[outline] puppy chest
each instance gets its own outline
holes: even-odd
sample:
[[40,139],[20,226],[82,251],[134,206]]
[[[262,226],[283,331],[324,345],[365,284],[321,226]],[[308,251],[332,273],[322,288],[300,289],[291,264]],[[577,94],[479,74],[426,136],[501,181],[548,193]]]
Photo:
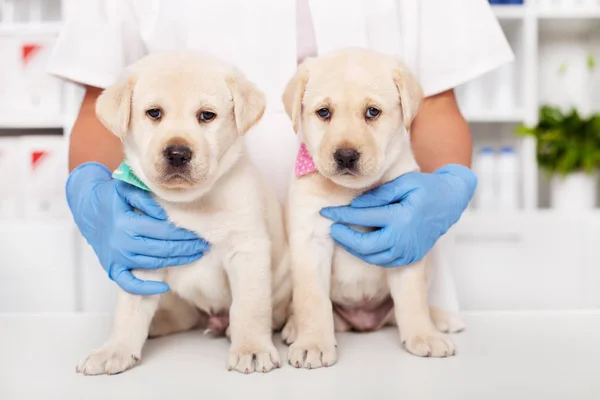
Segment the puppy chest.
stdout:
[[232,299],[229,283],[223,264],[223,259],[225,255],[225,251],[217,247],[204,255],[201,259],[191,264],[184,266],[169,268],[166,280],[174,292],[195,306],[211,315],[226,313],[231,305]]
[[232,221],[230,216],[223,212],[211,214],[199,211],[189,211],[176,209],[178,210],[166,210],[170,221],[177,226],[186,229],[195,233],[210,244],[212,248],[226,242],[228,238],[239,224],[237,225]]
[[384,268],[367,264],[350,254],[341,247],[336,245],[334,251],[332,262],[331,293],[331,298],[334,303],[350,306],[358,306],[370,304],[375,304],[382,301],[389,296],[389,289]]
[[380,267],[368,265],[348,253],[340,247],[335,247],[333,260],[331,286],[331,300],[335,312],[351,329],[361,332],[373,331],[382,327],[386,322],[393,311],[394,304],[389,291],[385,271]]

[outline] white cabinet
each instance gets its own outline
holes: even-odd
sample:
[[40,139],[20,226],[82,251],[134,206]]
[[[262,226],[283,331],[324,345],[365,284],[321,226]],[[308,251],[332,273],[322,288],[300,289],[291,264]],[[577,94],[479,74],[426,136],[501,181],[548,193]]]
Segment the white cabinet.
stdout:
[[597,293],[597,286],[600,281],[600,254],[596,250],[600,236],[600,213],[588,213],[577,215],[562,215],[546,210],[505,215],[499,214],[467,213],[453,231],[454,246],[452,260],[452,268],[459,295],[459,301],[464,309],[502,310],[511,309],[571,309],[593,307],[600,307],[600,297]]
[[77,296],[78,270],[76,266],[76,227],[71,223],[46,222],[48,223],[0,222],[0,312],[71,312],[77,309]]
[[78,282],[78,297],[80,310],[87,312],[113,312],[116,301],[118,287],[114,282],[109,279],[107,274],[100,264],[92,248],[86,243],[84,238],[77,232],[77,243],[79,251],[77,255],[77,266],[80,279]]

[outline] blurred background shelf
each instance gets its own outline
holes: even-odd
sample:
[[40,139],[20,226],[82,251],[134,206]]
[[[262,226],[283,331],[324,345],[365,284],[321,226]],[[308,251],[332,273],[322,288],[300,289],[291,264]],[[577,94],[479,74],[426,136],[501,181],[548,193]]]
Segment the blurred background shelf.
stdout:
[[583,8],[575,8],[553,9],[547,9],[539,10],[535,15],[540,19],[557,19],[555,20],[564,19],[562,20],[570,19],[581,20],[600,19],[600,11],[597,6],[589,9]]
[[497,18],[503,20],[521,19],[524,18],[529,8],[525,5],[493,5],[492,8]]
[[0,235],[2,235],[6,242],[11,242],[12,240],[6,238],[11,234],[21,233],[24,234],[42,231],[50,237],[56,237],[66,232],[75,233],[76,231],[76,227],[70,219],[51,219],[39,220],[17,219],[0,219]]
[[600,3],[593,4],[593,0],[589,5],[578,6],[574,5],[541,6],[537,6],[530,1],[523,5],[510,4],[502,5],[492,5],[493,12],[499,20],[518,20],[528,17],[540,19],[596,19],[600,18]]
[[8,34],[13,35],[41,34],[46,35],[57,35],[60,31],[62,24],[57,22],[46,22],[24,23],[0,22],[0,35],[4,35]]
[[34,115],[24,116],[20,116],[16,115],[14,116],[0,115],[0,130],[5,130],[12,129],[10,130],[29,129],[40,129],[44,128],[51,129],[62,129],[65,125],[65,119],[60,115],[51,116],[44,118],[40,118]]
[[495,110],[491,111],[467,111],[463,112],[464,117],[466,118],[468,122],[475,123],[485,123],[489,122],[494,123],[519,123],[524,121],[524,117],[525,113],[524,110],[498,111]]

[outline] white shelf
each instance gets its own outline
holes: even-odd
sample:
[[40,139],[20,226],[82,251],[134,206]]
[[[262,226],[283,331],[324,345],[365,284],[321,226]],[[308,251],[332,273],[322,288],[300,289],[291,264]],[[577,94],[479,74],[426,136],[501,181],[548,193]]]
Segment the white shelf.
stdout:
[[481,210],[472,208],[464,211],[461,221],[466,220],[478,223],[481,221],[502,221],[506,222],[507,218],[516,223],[524,218],[534,219],[537,218],[553,218],[557,221],[561,221],[566,219],[572,221],[575,219],[582,219],[588,222],[597,221],[600,228],[600,209],[586,210],[582,210],[578,213],[574,213],[570,211],[566,213],[549,208],[544,208],[529,210],[520,209],[514,210]]
[[0,219],[0,235],[7,235],[19,233],[43,233],[47,234],[58,233],[69,231],[76,232],[76,227],[73,221],[69,218],[57,219],[39,220],[17,219]]
[[63,116],[59,116],[42,118],[34,118],[22,116],[8,116],[0,116],[0,129],[61,129],[65,125]]
[[564,20],[571,19],[600,19],[600,6],[596,7],[545,7],[522,5],[493,5],[492,9],[497,18],[501,20],[515,20],[522,19],[529,14],[540,19],[560,19]]
[[574,19],[600,19],[600,7],[588,8],[560,8],[556,8],[540,9],[536,12],[538,19],[559,19],[563,20]]
[[527,9],[529,7],[522,5],[493,5],[492,8],[496,17],[502,20],[521,19],[526,15]]
[[470,112],[467,110],[463,113],[468,122],[473,123],[518,123],[523,122],[524,118],[524,112],[515,110],[516,111],[498,112],[491,111],[481,112]]
[[13,34],[17,35],[28,34],[58,34],[63,23],[55,22],[29,23],[6,23],[0,22],[0,34]]

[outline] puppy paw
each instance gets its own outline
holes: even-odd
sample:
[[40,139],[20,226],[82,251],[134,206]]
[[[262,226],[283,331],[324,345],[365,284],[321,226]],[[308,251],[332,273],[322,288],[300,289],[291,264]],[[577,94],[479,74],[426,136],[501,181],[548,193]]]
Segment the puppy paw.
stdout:
[[288,354],[288,360],[291,365],[297,368],[303,367],[309,369],[332,366],[336,362],[337,358],[336,343],[334,337],[329,340],[323,339],[304,338],[300,337],[289,347]]
[[436,307],[430,307],[430,311],[431,319],[435,326],[440,332],[449,333],[457,333],[463,331],[466,327],[463,321],[460,316],[454,313],[443,310]]
[[281,336],[284,342],[289,345],[295,342],[297,334],[296,333],[296,329],[295,324],[293,318],[290,318],[285,325],[281,333]]
[[76,372],[86,375],[94,375],[105,374],[112,375],[120,373],[132,367],[140,361],[140,353],[132,351],[125,346],[107,346],[93,351],[86,357],[79,361],[76,368]]
[[449,336],[438,331],[434,330],[430,330],[408,335],[402,339],[402,342],[407,351],[417,356],[426,357],[445,357],[452,356],[456,354],[455,346]]
[[229,371],[234,370],[247,374],[254,372],[261,372],[265,373],[280,367],[280,357],[278,351],[269,339],[265,344],[247,345],[232,345],[229,353],[228,366]]

